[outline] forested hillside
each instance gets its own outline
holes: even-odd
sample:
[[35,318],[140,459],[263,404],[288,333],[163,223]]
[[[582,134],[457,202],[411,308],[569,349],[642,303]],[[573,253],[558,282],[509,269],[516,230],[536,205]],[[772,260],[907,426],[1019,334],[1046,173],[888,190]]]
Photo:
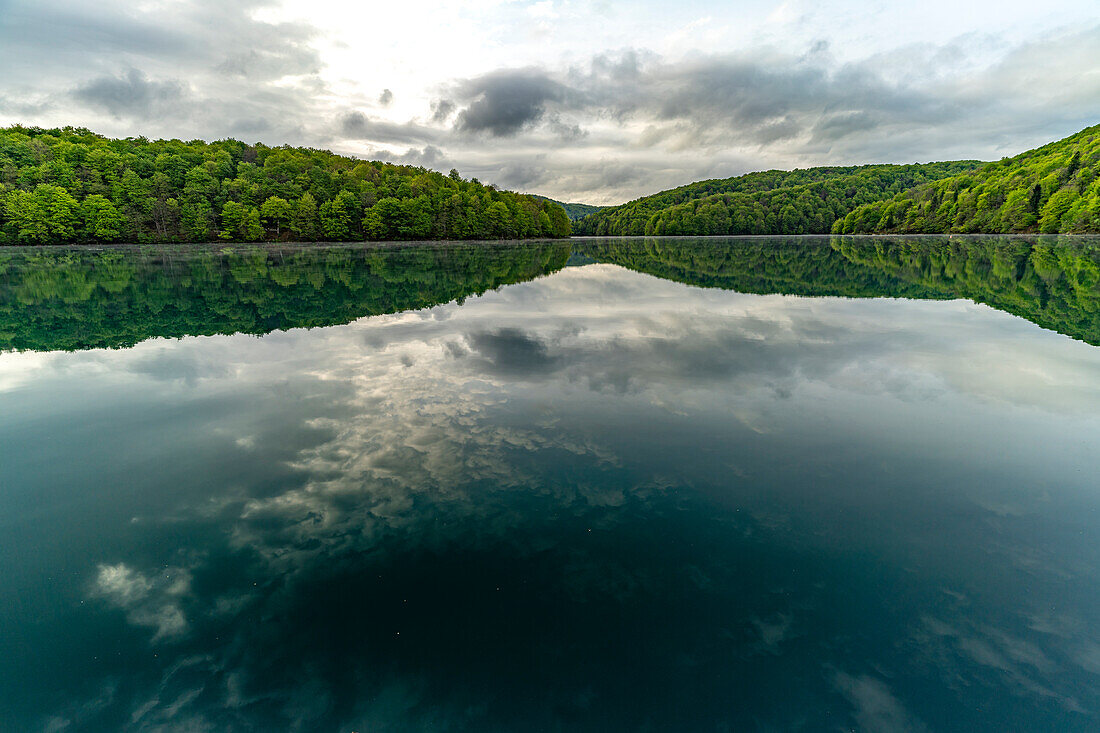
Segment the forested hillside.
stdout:
[[1015,232],[1080,233],[1100,232],[1100,131],[1099,124],[1064,139],[1001,161],[990,163],[979,170],[929,183],[878,202],[858,207],[835,225],[836,233],[1011,233]]
[[831,167],[753,173],[728,179],[703,181],[642,198],[620,206],[606,208],[577,222],[573,228],[579,235],[727,235],[828,233],[836,220],[862,204],[877,201],[920,184],[974,169],[981,164],[975,160],[926,164]]
[[217,142],[107,138],[79,128],[46,129],[18,127],[0,128],[0,244],[20,243],[214,241],[316,241],[565,237],[571,233],[567,214],[559,205],[461,178],[456,170],[446,176],[423,168],[364,161],[314,149],[250,145],[232,139]]
[[535,194],[530,194],[537,199],[550,202],[561,206],[565,211],[571,221],[577,221],[592,213],[599,211],[605,207],[595,205],[580,203],[566,203]]

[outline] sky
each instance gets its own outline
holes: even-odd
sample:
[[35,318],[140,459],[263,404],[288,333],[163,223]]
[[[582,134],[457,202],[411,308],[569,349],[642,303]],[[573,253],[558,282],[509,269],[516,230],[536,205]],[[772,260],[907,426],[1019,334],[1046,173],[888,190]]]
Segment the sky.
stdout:
[[527,0],[344,2],[336,0],[101,0],[0,0],[0,124],[77,125],[108,135],[216,139],[323,147],[340,153],[450,170],[507,188],[573,201],[610,205],[685,183],[766,169],[835,164],[1001,158],[1100,123],[1100,9],[1094,0],[1016,1],[775,0],[650,2]]

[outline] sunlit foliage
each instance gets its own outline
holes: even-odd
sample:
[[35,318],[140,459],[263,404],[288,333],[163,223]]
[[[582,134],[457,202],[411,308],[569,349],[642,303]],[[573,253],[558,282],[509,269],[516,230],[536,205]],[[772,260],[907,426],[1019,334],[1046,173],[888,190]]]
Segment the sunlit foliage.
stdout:
[[753,173],[728,179],[703,181],[642,198],[616,207],[605,208],[575,223],[574,230],[580,235],[760,235],[829,233],[836,221],[861,204],[877,201],[922,183],[973,169],[980,164],[976,161],[957,161],[944,163],[831,167]]
[[859,207],[837,222],[834,229],[837,233],[1033,233],[1100,233],[1100,128],[1098,124],[1072,136],[1011,158],[991,163],[978,170],[929,183],[886,199]]
[[502,191],[462,177],[454,170],[448,176],[421,168],[357,160],[316,149],[251,145],[231,139],[217,142],[105,138],[82,128],[44,129],[18,126],[0,129],[0,245],[88,242],[255,241],[330,241],[563,237],[570,235],[570,219],[560,206],[539,198]]

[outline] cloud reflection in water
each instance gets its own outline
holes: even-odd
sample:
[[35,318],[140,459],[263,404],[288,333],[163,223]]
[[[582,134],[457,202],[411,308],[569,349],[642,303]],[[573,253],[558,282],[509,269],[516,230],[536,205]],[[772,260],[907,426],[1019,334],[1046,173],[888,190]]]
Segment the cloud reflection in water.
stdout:
[[[4,422],[2,437],[12,447],[14,483],[61,496],[32,519],[9,518],[5,555],[32,569],[18,575],[23,614],[54,598],[35,645],[63,677],[3,707],[56,729],[537,730],[817,728],[830,724],[873,730],[994,728],[1005,720],[1083,730],[1096,722],[1097,532],[1082,519],[1095,510],[1100,364],[1096,349],[971,303],[797,298],[696,289],[597,263],[432,309],[373,317],[326,329],[147,341],[125,351],[2,355],[0,393],[16,413],[61,404],[26,431]],[[50,432],[83,467],[78,474],[48,464],[28,441]],[[38,584],[28,553],[41,546],[40,567],[70,567],[62,590]],[[33,531],[45,520],[67,544],[56,548]],[[2,664],[8,678],[27,653]]]

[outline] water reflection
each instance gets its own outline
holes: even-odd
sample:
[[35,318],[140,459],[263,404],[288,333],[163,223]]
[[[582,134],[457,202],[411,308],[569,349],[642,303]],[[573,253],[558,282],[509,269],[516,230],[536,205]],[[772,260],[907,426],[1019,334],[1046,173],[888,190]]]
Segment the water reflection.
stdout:
[[[5,445],[1,510],[0,717],[20,729],[83,730],[704,730],[860,728],[867,730],[1091,729],[1096,726],[1100,665],[1096,472],[1100,418],[1100,356],[1095,348],[970,301],[811,298],[694,288],[644,271],[715,272],[673,240],[645,258],[594,241],[582,261],[501,254],[552,275],[421,310],[391,313],[323,329],[146,341],[128,349],[0,355],[0,444]],[[844,254],[820,248],[788,255],[796,265]],[[780,276],[762,264],[741,278]],[[932,287],[887,273],[901,287]]]
[[757,293],[827,296],[975,300],[1092,344],[1100,344],[1100,244],[1088,237],[919,237],[619,238],[527,243],[453,243],[428,246],[229,246],[218,248],[6,248],[0,255],[0,350],[63,350],[128,347],[147,338],[239,333],[261,334],[290,328],[338,325],[361,317],[432,306],[547,274],[564,267],[604,261],[691,285]]

